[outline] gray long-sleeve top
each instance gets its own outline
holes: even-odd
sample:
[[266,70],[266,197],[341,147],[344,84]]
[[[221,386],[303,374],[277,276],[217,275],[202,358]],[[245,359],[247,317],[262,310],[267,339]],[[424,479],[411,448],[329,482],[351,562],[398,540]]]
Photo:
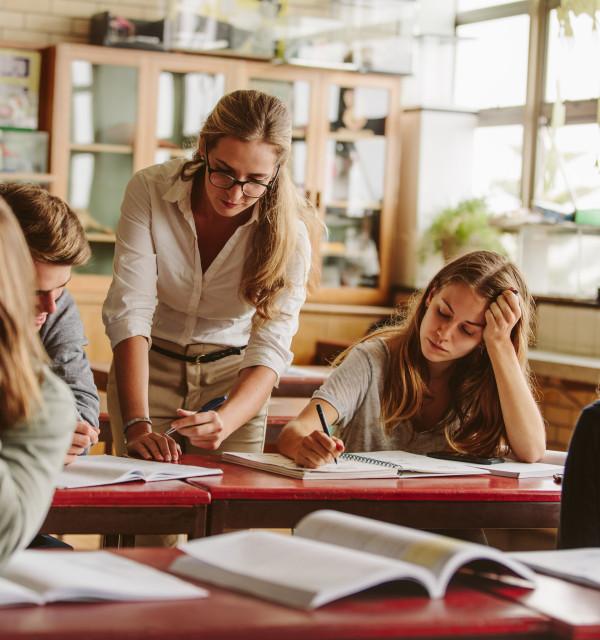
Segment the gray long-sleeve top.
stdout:
[[83,323],[76,303],[69,291],[65,289],[56,302],[57,308],[56,312],[48,315],[40,330],[40,336],[45,349],[50,358],[52,371],[69,386],[75,397],[78,411],[81,416],[95,428],[99,428],[99,399],[89,361],[83,347],[89,344],[84,332]]

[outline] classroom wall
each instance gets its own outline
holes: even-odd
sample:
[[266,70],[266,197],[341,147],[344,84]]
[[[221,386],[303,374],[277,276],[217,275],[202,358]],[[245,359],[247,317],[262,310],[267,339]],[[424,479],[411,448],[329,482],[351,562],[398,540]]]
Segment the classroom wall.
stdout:
[[94,14],[108,11],[113,14],[117,13],[127,18],[136,20],[159,20],[168,14],[168,0],[123,0],[118,3],[105,3],[92,0],[0,0],[0,39],[12,41],[27,42],[38,45],[47,45],[63,42],[87,43],[89,36],[89,18]]

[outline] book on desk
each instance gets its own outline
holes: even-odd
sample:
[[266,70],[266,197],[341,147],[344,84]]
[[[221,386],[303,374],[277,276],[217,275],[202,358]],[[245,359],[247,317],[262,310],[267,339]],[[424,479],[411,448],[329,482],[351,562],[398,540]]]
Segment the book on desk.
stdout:
[[170,570],[181,575],[239,591],[298,608],[313,609],[332,601],[384,583],[400,580],[410,580],[423,586],[431,598],[443,598],[451,578],[467,564],[472,570],[490,577],[508,574],[519,579],[519,586],[532,587],[535,581],[534,572],[497,549],[436,534],[329,510],[319,510],[301,519],[293,536],[266,531],[238,531],[192,541],[178,547],[186,553],[171,564]]
[[208,591],[171,575],[130,559],[118,556],[107,551],[93,551],[79,552],[56,550],[40,550],[26,549],[15,553],[3,567],[0,579],[0,606],[19,604],[43,605],[50,602],[65,601],[100,601],[117,600],[121,601],[172,600],[207,597]]
[[61,471],[56,482],[56,488],[74,488],[100,486],[135,481],[153,481],[177,479],[222,474],[222,470],[218,468],[211,468],[165,462],[153,461],[108,455],[92,455],[80,457],[74,462],[64,467]]

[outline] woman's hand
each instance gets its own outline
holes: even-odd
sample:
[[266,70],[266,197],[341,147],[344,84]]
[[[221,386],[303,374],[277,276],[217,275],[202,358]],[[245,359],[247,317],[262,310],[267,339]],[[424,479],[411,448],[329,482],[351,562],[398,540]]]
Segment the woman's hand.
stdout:
[[485,313],[486,325],[483,332],[483,339],[487,347],[493,344],[500,344],[510,342],[511,331],[521,317],[521,309],[517,292],[512,289],[507,289],[493,301]]
[[176,462],[181,454],[181,450],[178,444],[168,435],[151,432],[145,432],[127,441],[127,454],[134,456],[138,456],[148,460],[153,459],[159,461],[172,462]]
[[222,419],[217,411],[205,411],[198,413],[181,409],[177,409],[177,414],[181,418],[173,422],[171,426],[181,435],[187,437],[192,445],[198,447],[210,450],[216,450],[230,433],[225,427]]
[[331,462],[340,455],[344,448],[343,441],[333,436],[330,437],[325,434],[323,430],[315,430],[301,439],[297,448],[294,460],[297,465],[309,468],[317,468]]

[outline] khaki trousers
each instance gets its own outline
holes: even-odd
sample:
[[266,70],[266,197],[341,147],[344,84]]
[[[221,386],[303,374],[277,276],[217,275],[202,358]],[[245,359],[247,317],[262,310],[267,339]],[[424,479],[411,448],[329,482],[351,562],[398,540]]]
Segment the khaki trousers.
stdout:
[[[237,380],[240,366],[244,355],[233,355],[211,363],[198,364],[186,362],[149,350],[149,409],[153,432],[163,433],[169,429],[172,421],[177,419],[177,409],[197,410],[211,399],[228,394]],[[215,452],[192,446],[187,438],[173,434],[185,454],[215,454],[224,451],[249,452],[262,452],[265,437],[268,401],[256,415],[227,438]],[[126,450],[120,407],[116,386],[114,367],[111,366],[107,388],[107,403],[116,454],[123,456]],[[191,345],[183,347],[164,340],[153,339],[157,345],[174,352],[192,356],[214,352],[227,347],[227,345]]]
[[[153,432],[163,433],[170,428],[171,422],[177,418],[177,409],[197,410],[211,399],[228,394],[237,380],[240,366],[244,355],[233,355],[211,363],[198,364],[186,362],[149,350],[149,410]],[[180,445],[184,454],[215,454],[225,451],[248,452],[262,452],[265,438],[268,401],[256,415],[232,434],[214,452],[193,446],[187,438],[174,434],[174,438]],[[126,453],[126,448],[114,367],[111,366],[107,388],[107,403],[116,454],[121,456]],[[190,345],[183,347],[161,339],[153,339],[154,343],[170,351],[192,356],[218,351],[230,345]],[[137,535],[136,546],[174,546],[181,541],[178,535]]]

